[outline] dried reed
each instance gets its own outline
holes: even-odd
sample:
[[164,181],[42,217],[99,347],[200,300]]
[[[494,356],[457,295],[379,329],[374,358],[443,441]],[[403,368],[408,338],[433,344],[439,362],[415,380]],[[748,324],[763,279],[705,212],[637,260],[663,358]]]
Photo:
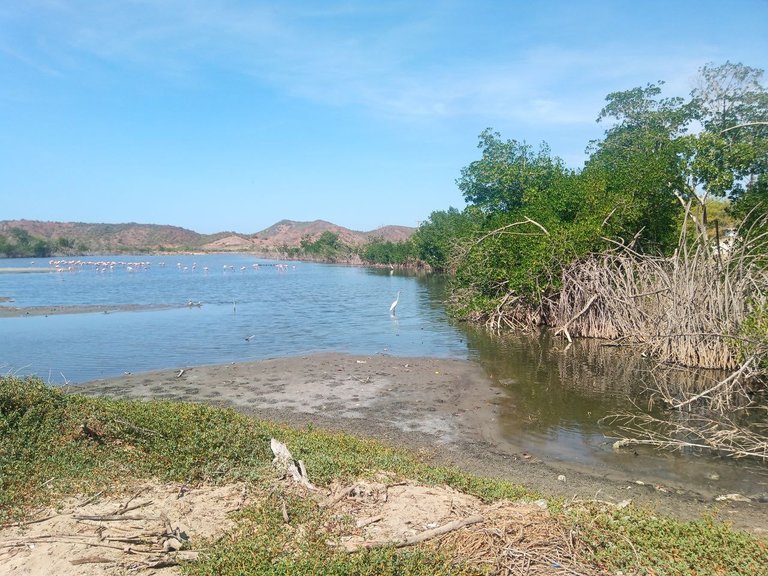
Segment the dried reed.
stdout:
[[[724,256],[703,234],[691,241],[683,232],[677,251],[669,258],[636,253],[630,246],[621,246],[572,265],[563,271],[562,289],[553,307],[550,323],[570,339],[571,335],[606,339],[642,347],[643,352],[665,363],[702,368],[736,370],[743,364],[746,341],[740,330],[750,311],[768,304],[768,279],[765,246],[768,241],[766,234],[737,244]],[[761,349],[754,352],[759,355],[768,352]]]
[[740,424],[721,414],[707,416],[693,413],[678,413],[678,419],[663,420],[648,414],[627,414],[615,416],[608,419],[622,434],[623,438],[614,444],[615,448],[633,445],[645,445],[668,450],[703,449],[735,458],[749,457],[768,461],[768,436],[760,432],[760,427],[749,427]]
[[496,513],[488,512],[485,523],[445,536],[438,545],[444,547],[470,565],[481,566],[493,574],[501,576],[574,575],[590,576],[604,573],[580,560],[584,553],[584,545],[574,533],[543,510],[519,512],[500,502],[496,508]]

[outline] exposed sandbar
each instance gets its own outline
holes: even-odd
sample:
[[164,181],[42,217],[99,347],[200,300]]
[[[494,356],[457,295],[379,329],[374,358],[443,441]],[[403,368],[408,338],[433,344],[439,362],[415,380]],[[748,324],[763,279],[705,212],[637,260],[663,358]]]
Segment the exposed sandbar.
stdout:
[[84,305],[62,306],[40,306],[22,307],[0,306],[0,318],[7,317],[38,316],[43,316],[67,314],[104,313],[138,311],[149,311],[184,307],[187,305],[154,305],[132,304],[127,304],[123,305]]

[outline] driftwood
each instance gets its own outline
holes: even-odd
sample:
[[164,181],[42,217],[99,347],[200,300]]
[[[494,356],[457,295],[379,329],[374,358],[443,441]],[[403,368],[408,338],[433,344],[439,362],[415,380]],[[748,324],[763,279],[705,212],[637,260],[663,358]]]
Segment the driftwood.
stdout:
[[357,544],[351,544],[346,547],[346,550],[351,553],[361,549],[367,549],[385,546],[392,546],[399,548],[410,546],[424,542],[449,533],[471,525],[485,521],[482,515],[474,515],[460,520],[456,520],[435,528],[424,531],[412,536],[406,537],[398,541],[370,541]]
[[333,506],[342,500],[354,491],[357,487],[356,483],[344,488],[344,489],[321,505],[321,508],[328,508]]
[[295,460],[285,444],[273,438],[271,441],[271,449],[274,455],[273,464],[278,470],[283,477],[289,476],[296,482],[313,491],[317,489],[309,480],[304,463],[300,460]]

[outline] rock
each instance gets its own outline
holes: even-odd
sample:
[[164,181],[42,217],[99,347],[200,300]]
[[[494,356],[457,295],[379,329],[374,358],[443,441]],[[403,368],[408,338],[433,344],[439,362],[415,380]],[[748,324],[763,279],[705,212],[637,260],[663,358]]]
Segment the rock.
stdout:
[[182,546],[182,542],[178,539],[174,537],[169,537],[164,541],[163,546],[164,551],[168,552],[171,551],[176,551],[180,550]]
[[714,499],[717,501],[725,501],[746,502],[751,502],[751,499],[747,497],[737,493],[731,493],[719,496]]
[[626,499],[619,502],[616,506],[616,508],[620,510],[625,508],[631,504],[632,500],[630,499]]
[[561,474],[562,475],[558,475],[557,480],[561,482],[566,482],[566,476]]

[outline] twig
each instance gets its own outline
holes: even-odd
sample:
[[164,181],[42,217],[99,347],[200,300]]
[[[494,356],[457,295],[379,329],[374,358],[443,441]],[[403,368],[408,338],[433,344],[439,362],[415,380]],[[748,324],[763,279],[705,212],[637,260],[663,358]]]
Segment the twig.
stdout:
[[546,228],[537,222],[528,217],[527,217],[522,221],[516,222],[505,225],[492,231],[487,233],[475,241],[474,245],[478,245],[487,238],[494,235],[498,234],[507,229],[512,227],[530,223],[533,224],[539,228],[548,236],[550,235]]
[[672,409],[679,409],[694,402],[699,399],[707,395],[732,381],[736,380],[739,376],[743,374],[754,359],[754,357],[749,357],[737,371],[731,374],[723,380],[718,382],[716,385],[698,394],[697,394],[686,400],[671,406]]
[[6,524],[0,525],[0,528],[4,529],[14,527],[20,527],[44,522],[55,517],[59,516],[61,514],[52,514],[42,518],[26,521],[15,522]]
[[378,515],[380,516],[375,516],[370,518],[364,519],[359,520],[356,524],[356,528],[362,528],[371,524],[381,521],[385,517],[382,515]]
[[117,513],[119,514],[121,509],[123,510],[128,509],[127,508],[131,501],[132,501],[140,495],[140,494],[148,489],[147,487],[142,487],[135,493],[119,508]]
[[116,561],[111,559],[100,557],[86,557],[82,558],[70,560],[71,565],[95,564],[96,563],[113,563]]
[[121,515],[129,511],[135,510],[141,508],[151,505],[154,501],[150,500],[127,508],[123,508],[116,513],[119,515]]
[[118,550],[129,553],[156,554],[157,550],[145,550],[129,548],[127,550],[125,547],[94,542],[74,537],[62,538],[45,535],[36,537],[5,542],[0,542],[0,547],[10,547],[25,546],[31,543],[60,543],[77,544],[94,547],[98,547]]
[[344,489],[331,499],[325,503],[321,504],[321,508],[328,508],[333,506],[342,500],[355,490],[357,486],[356,484],[352,484]]
[[363,548],[367,549],[376,547],[392,545],[399,548],[415,545],[435,538],[470,525],[483,522],[484,518],[479,515],[474,515],[464,519],[453,521],[433,529],[427,530],[413,536],[407,537],[399,541],[370,541],[362,543],[358,545],[353,545],[347,548],[347,552],[354,552]]
[[79,520],[102,521],[111,521],[144,520],[144,517],[134,516],[123,516],[119,514],[113,515],[77,515],[73,516],[74,519]]
[[80,504],[76,507],[83,507],[91,503],[97,499],[98,499],[98,497],[102,495],[104,491],[103,490],[98,492],[87,500],[81,504]]

